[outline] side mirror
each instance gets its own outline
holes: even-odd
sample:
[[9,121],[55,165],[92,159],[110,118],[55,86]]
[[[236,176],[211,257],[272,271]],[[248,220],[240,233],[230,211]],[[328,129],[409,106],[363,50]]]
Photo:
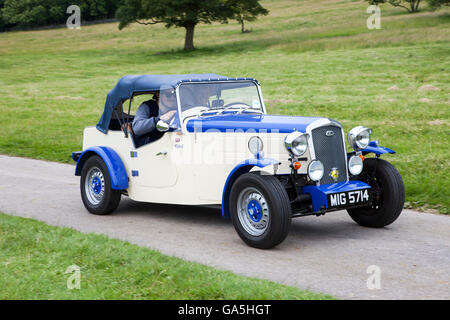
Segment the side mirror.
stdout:
[[161,132],[165,132],[169,130],[170,127],[169,124],[168,124],[162,120],[159,120],[156,125],[156,129]]

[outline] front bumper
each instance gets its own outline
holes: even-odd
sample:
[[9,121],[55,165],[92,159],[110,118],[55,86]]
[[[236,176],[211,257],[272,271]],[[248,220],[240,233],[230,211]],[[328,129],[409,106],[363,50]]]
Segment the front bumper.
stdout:
[[351,191],[366,190],[366,189],[370,192],[371,187],[367,184],[363,182],[359,181],[349,181],[347,182],[342,182],[330,184],[326,184],[318,186],[305,186],[301,189],[303,194],[310,194],[312,199],[313,212],[324,212],[329,210],[342,209],[348,208],[360,205],[362,205],[359,203],[345,205],[342,205],[338,207],[329,207],[328,200],[328,196],[332,194],[341,193]]

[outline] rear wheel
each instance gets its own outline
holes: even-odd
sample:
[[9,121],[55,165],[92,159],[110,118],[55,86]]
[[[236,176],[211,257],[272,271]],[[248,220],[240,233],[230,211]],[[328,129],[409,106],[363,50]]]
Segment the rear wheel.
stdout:
[[82,200],[87,210],[91,213],[99,215],[103,215],[111,213],[118,207],[121,197],[121,191],[112,189],[111,186],[110,176],[107,168],[102,159],[97,156],[91,156],[84,165],[81,173],[80,188]]
[[362,226],[379,228],[393,223],[399,216],[403,208],[405,198],[404,185],[401,176],[394,166],[388,162],[384,160],[376,158],[369,158],[364,161],[364,169],[358,179],[365,182],[371,186],[373,190],[371,205],[364,207],[347,210],[353,220]]
[[276,177],[268,175],[260,175],[256,173],[247,173],[240,176],[235,182],[232,187],[230,197],[230,213],[233,224],[238,234],[244,242],[253,247],[266,249],[274,247],[283,241],[287,236],[291,222],[291,215],[290,202],[286,190]]

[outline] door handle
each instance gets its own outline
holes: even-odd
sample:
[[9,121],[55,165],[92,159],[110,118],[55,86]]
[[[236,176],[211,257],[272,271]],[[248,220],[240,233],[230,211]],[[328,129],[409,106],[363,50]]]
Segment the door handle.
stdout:
[[158,156],[163,156],[167,155],[167,154],[166,150],[165,152],[159,152],[155,155]]

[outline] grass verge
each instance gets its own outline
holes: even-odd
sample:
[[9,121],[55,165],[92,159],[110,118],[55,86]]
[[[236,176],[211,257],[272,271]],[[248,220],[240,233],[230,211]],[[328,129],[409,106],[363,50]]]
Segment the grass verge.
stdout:
[[[0,213],[0,288],[0,299],[178,299],[301,299],[332,299],[331,296],[313,293],[268,281],[235,275],[231,272],[219,270],[199,264],[164,255],[159,252],[97,234],[84,234],[68,228],[50,226],[35,220],[11,216]],[[71,274],[64,273],[70,265],[79,266],[81,274],[80,289],[67,289],[67,281]]]

